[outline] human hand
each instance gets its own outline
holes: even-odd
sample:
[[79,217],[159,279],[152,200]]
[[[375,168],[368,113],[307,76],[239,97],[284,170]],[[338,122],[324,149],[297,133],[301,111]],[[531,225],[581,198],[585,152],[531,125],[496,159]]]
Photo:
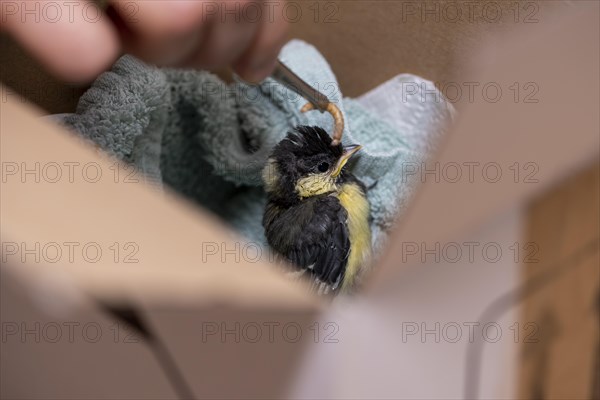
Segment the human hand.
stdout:
[[107,0],[108,8],[105,14],[100,14],[96,6],[85,0],[72,0],[61,2],[47,0],[23,1],[0,0],[1,28],[12,35],[55,75],[70,82],[85,82],[91,80],[109,67],[122,52],[130,53],[147,62],[162,66],[193,67],[207,69],[214,69],[230,66],[244,79],[255,82],[263,79],[273,70],[278,53],[285,40],[286,24],[281,12],[276,12],[272,0],[267,8],[264,0]]

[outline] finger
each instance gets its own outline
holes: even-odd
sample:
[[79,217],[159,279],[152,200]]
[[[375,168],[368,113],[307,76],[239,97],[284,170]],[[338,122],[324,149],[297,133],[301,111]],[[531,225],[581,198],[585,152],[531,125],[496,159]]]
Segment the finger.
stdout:
[[260,27],[261,3],[257,1],[239,0],[232,0],[219,3],[211,3],[213,8],[207,9],[206,17],[210,17],[210,26],[205,39],[195,55],[185,62],[186,66],[215,69],[230,65],[242,55],[251,44],[256,33]]
[[61,79],[75,83],[83,83],[91,80],[111,65],[119,54],[120,48],[117,34],[98,8],[93,4],[80,0],[60,2],[41,0],[33,2],[18,2],[10,3],[16,7],[9,9],[3,7],[2,17],[4,28],[54,74]]
[[279,12],[268,12],[267,8],[268,4],[264,4],[264,9],[263,16],[260,21],[260,27],[251,45],[233,65],[235,71],[244,79],[251,82],[259,82],[269,75],[274,69],[278,55],[287,37],[287,23],[284,18],[283,13]]
[[145,61],[159,65],[174,65],[189,57],[202,44],[206,22],[204,12],[207,2],[194,0],[133,0],[124,2],[117,0],[110,0],[113,11],[114,19],[126,51],[137,56]]

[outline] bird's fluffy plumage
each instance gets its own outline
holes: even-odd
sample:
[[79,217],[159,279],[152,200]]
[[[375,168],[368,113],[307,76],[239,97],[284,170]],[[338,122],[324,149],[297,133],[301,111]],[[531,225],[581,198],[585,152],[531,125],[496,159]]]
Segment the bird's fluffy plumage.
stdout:
[[[289,134],[275,147],[263,174],[268,200],[263,219],[267,240],[274,250],[300,269],[309,273],[316,282],[325,284],[334,291],[351,284],[361,263],[365,262],[370,251],[369,210],[364,185],[343,168],[339,174],[333,174],[336,164],[343,157],[344,149],[341,145],[331,146],[331,137],[320,127],[301,126]],[[356,265],[349,266],[349,261]],[[365,249],[366,240],[369,244]]]

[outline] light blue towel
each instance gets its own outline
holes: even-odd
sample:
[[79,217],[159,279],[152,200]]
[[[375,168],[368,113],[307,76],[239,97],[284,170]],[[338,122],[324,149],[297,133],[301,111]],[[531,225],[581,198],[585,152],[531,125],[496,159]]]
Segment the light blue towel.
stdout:
[[[307,101],[268,78],[258,87],[239,82],[228,85],[209,72],[162,69],[148,66],[130,56],[123,56],[114,66],[112,71],[101,75],[80,100],[76,113],[65,117],[62,122],[97,144],[108,153],[137,167],[149,183],[160,187],[165,184],[201,205],[216,213],[248,240],[260,245],[266,244],[261,222],[265,200],[260,173],[273,147],[296,125],[319,125],[331,133],[333,122],[329,114],[316,111],[303,114],[298,111]],[[334,75],[326,61],[313,46],[295,39],[285,46],[280,55],[282,61],[309,83],[324,93],[341,108],[346,120],[343,142],[362,144],[363,148],[350,168],[368,186],[375,184],[368,192],[372,215],[373,244],[376,249],[383,245],[388,230],[409,201],[416,181],[408,179],[405,173],[407,163],[421,163],[431,152],[437,139],[451,119],[454,108],[440,96],[422,95],[436,90],[432,83],[411,75],[400,75],[357,99],[343,98]]]

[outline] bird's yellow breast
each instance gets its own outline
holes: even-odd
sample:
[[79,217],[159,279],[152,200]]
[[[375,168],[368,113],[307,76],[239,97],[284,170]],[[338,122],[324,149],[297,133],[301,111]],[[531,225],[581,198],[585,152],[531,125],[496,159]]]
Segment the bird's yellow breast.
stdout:
[[371,253],[371,232],[369,224],[369,216],[370,212],[369,205],[366,196],[358,185],[354,183],[349,183],[341,186],[337,194],[338,199],[348,214],[347,228],[348,228],[351,247],[342,289],[347,288],[353,283],[360,269],[366,265],[369,261]]

